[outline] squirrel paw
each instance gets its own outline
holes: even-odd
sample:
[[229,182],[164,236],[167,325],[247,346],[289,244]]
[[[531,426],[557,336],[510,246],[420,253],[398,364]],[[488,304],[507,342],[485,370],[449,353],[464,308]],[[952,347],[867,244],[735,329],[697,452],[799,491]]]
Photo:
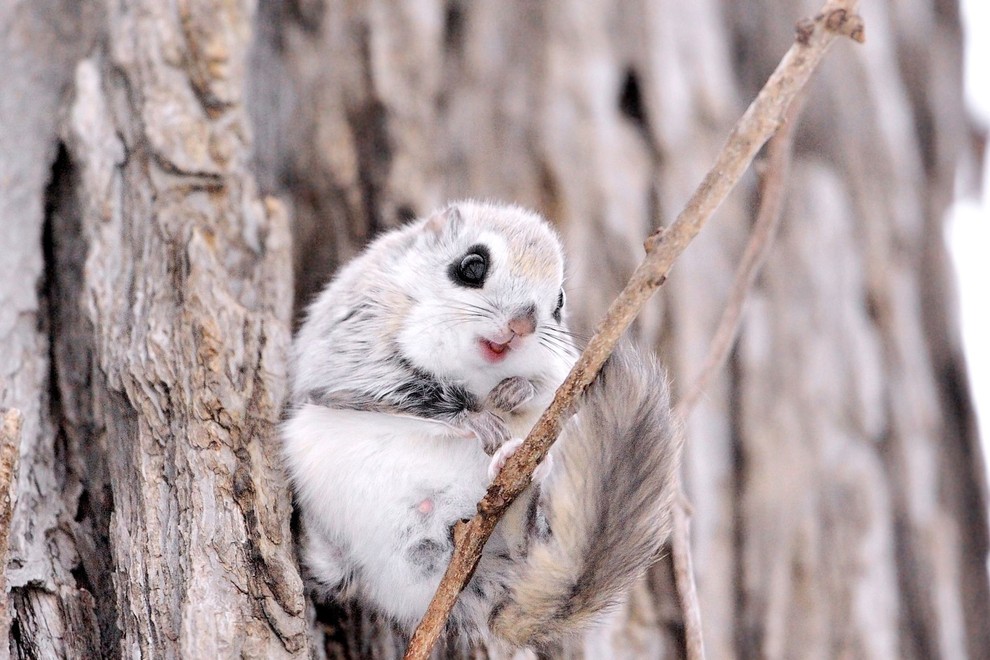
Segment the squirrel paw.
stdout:
[[494,413],[489,411],[474,412],[470,411],[465,411],[454,417],[453,424],[468,436],[476,437],[480,442],[486,454],[493,455],[509,438],[509,433],[502,419]]
[[[504,466],[509,457],[514,454],[523,443],[523,439],[517,438],[504,443],[492,457],[488,469],[488,476],[490,481],[495,479],[495,478]],[[543,482],[552,470],[553,462],[552,454],[548,454],[545,458],[536,468],[533,473],[533,481],[538,484]]]
[[535,396],[536,390],[532,382],[522,377],[517,376],[504,379],[494,387],[485,399],[485,407],[503,412],[512,412],[529,401]]

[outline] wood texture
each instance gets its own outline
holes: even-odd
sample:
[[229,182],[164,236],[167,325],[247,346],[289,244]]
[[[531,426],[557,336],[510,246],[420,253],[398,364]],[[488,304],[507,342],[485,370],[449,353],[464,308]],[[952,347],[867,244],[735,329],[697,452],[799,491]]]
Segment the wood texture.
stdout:
[[[1,409],[0,414],[0,566],[6,567],[8,563],[10,534],[16,496],[19,466],[19,454],[22,434],[23,416],[18,409]],[[0,575],[0,640],[9,638],[11,623],[11,606],[8,595],[6,569]],[[0,649],[0,657],[6,658],[9,654],[9,647],[3,645]]]
[[[32,293],[44,262],[43,298],[26,320],[36,334],[38,370],[15,370],[18,379],[34,378],[27,398],[21,490],[15,515],[11,554],[14,612],[10,649],[16,657],[309,657],[305,602],[290,537],[290,496],[277,457],[276,429],[284,392],[292,292],[288,219],[278,201],[259,197],[249,170],[250,134],[241,96],[252,22],[251,4],[204,1],[172,5],[149,1],[110,3],[92,18],[100,43],[64,59],[46,130],[37,134],[47,156],[13,166],[40,168],[35,237],[23,244],[36,273],[7,295]],[[14,8],[45,29],[74,11],[67,4],[49,15],[23,4]],[[48,563],[28,576],[31,538]],[[22,54],[36,68],[47,60],[27,45]],[[5,97],[27,113],[33,87],[22,97]],[[5,228],[17,220],[5,214]]]
[[9,556],[5,566],[11,618],[10,645],[1,644],[0,657],[59,657],[92,655],[99,647],[99,633],[91,595],[77,587],[78,545],[72,530],[80,499],[79,479],[70,454],[58,431],[58,392],[50,388],[52,332],[47,291],[48,272],[43,246],[51,169],[58,152],[58,118],[68,98],[73,66],[92,44],[95,34],[95,3],[52,0],[33,2],[0,2],[0,60],[9,68],[0,87],[0,232],[3,236],[3,257],[0,261],[0,398],[0,407],[17,408],[23,416],[15,509],[9,530]]

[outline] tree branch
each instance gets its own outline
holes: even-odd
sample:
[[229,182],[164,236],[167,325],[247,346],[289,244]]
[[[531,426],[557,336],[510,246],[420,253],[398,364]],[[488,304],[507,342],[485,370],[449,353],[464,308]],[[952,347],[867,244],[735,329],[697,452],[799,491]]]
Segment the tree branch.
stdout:
[[673,525],[671,536],[671,550],[673,570],[674,586],[683,617],[685,642],[685,657],[689,660],[704,660],[705,656],[701,623],[700,606],[698,601],[690,549],[690,505],[684,494],[681,482],[678,478],[677,493],[672,513]]
[[769,142],[767,148],[766,166],[760,184],[760,206],[746,247],[731,288],[726,305],[702,368],[687,393],[677,404],[674,412],[678,418],[685,420],[699,400],[710,380],[723,366],[736,339],[745,302],[757,275],[765,262],[779,226],[782,213],[785,185],[789,170],[794,125],[803,107],[803,95],[799,95],[789,109],[784,121]]
[[788,106],[805,84],[836,36],[842,33],[861,42],[863,31],[862,21],[854,14],[855,0],[834,0],[827,3],[817,18],[800,22],[796,40],[757,97],[737,123],[711,169],[673,224],[652,234],[645,242],[646,256],[616,300],[612,304],[584,351],[522,446],[510,457],[478,506],[478,514],[467,523],[455,526],[455,549],[451,561],[426,613],[416,630],[405,655],[406,660],[426,660],[439,636],[458,595],[473,574],[485,543],[508,506],[530,483],[533,470],[545,456],[566,420],[574,411],[576,400],[594,379],[619,338],[652,294],[664,281],[672,265],[738,181],[758,151],[780,124]]
[[[731,288],[727,303],[702,368],[686,395],[678,403],[674,410],[675,418],[685,421],[704,392],[710,380],[723,366],[737,335],[745,301],[755,279],[766,259],[780,223],[785,186],[789,169],[794,126],[803,107],[804,94],[799,94],[788,110],[784,121],[768,143],[766,165],[760,184],[760,206],[746,247]],[[690,504],[679,479],[678,493],[673,512],[673,529],[671,535],[671,551],[674,570],[674,586],[684,619],[685,637],[685,655],[688,660],[701,660],[705,659],[699,607],[690,554]]]

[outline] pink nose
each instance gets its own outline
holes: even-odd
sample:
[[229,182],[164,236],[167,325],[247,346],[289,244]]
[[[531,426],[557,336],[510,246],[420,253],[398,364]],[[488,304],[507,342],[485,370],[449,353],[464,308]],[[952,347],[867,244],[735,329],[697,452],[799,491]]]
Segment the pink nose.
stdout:
[[535,320],[535,310],[530,308],[510,319],[508,323],[509,329],[516,335],[522,337],[532,334],[535,330],[536,321]]

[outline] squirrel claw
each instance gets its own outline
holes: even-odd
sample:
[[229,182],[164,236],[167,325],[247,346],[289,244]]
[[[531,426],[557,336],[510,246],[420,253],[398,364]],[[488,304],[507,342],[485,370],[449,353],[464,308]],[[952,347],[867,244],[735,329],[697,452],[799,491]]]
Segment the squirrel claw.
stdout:
[[[523,443],[523,439],[519,438],[515,438],[504,443],[494,454],[489,464],[488,471],[489,482],[493,480],[503,468],[509,457],[513,455]],[[553,460],[552,455],[548,454],[540,464],[535,468],[532,478],[533,482],[538,484],[542,483],[551,472],[553,464]]]
[[512,412],[532,399],[535,395],[536,389],[533,383],[526,378],[515,376],[503,380],[496,385],[487,396],[485,401],[486,407],[503,412]]
[[454,419],[453,424],[466,437],[474,437],[479,440],[485,453],[492,455],[507,440],[509,435],[504,423],[495,413],[489,411],[473,412],[466,411],[461,413]]

